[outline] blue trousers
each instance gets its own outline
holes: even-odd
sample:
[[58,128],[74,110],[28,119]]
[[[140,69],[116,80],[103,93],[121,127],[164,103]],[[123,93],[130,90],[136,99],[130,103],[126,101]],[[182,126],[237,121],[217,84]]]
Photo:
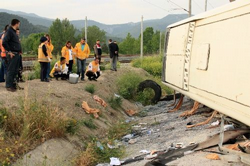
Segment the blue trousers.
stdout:
[[83,60],[77,59],[77,73],[79,76],[79,78],[81,73],[81,79],[83,79],[85,74],[86,64],[86,59]]
[[51,69],[50,62],[47,63],[48,67],[47,65],[47,71],[46,78],[49,78],[50,71]]

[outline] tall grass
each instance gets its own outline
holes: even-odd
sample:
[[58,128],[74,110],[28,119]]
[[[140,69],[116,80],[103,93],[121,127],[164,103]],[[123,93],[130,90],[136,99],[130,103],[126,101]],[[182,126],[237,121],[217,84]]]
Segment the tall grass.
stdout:
[[13,161],[20,157],[38,145],[46,140],[57,137],[64,137],[67,131],[66,131],[69,119],[56,107],[45,101],[39,101],[35,99],[28,99],[26,98],[19,101],[19,108],[14,110],[10,109],[2,108],[0,110],[0,162],[3,165],[9,165]]
[[162,63],[163,57],[158,55],[158,56],[156,55],[154,56],[149,56],[145,57],[141,60],[140,58],[134,59],[132,62],[132,66],[134,67],[141,68],[145,70],[152,75],[156,77],[161,77],[162,69]]

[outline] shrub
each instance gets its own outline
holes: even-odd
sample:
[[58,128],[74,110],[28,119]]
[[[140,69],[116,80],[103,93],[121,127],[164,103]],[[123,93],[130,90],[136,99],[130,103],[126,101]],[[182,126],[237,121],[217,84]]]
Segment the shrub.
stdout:
[[130,72],[127,73],[123,75],[119,78],[118,78],[117,82],[117,86],[119,90],[119,94],[123,96],[126,99],[135,99],[136,93],[137,95],[137,90],[139,83],[143,81],[143,78],[138,74]]
[[147,88],[142,92],[139,92],[136,97],[136,101],[138,101],[144,105],[149,105],[153,103],[151,101],[152,97],[153,95],[154,97],[154,93],[153,89]]
[[108,101],[110,105],[113,109],[117,109],[117,108],[121,107],[122,102],[122,98],[120,97],[111,97]]
[[123,122],[120,122],[116,124],[111,127],[108,132],[108,136],[109,140],[117,140],[115,139],[119,140],[120,139],[125,135],[129,133],[131,133],[132,129],[131,124]]
[[90,93],[93,94],[95,91],[95,86],[92,84],[88,84],[90,85],[86,85],[85,90]]
[[86,126],[87,127],[91,129],[97,129],[97,126],[94,124],[93,119],[90,119],[86,120],[81,120],[79,123]]
[[70,120],[67,120],[66,128],[66,132],[72,135],[76,133],[77,132],[79,128],[77,120],[73,119],[68,119]]

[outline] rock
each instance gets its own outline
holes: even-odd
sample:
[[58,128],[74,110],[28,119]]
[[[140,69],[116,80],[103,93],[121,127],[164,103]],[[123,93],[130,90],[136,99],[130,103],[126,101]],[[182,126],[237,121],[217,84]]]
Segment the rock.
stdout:
[[131,139],[127,142],[130,144],[135,144],[137,141],[137,139]]
[[71,163],[72,158],[76,156],[78,152],[75,146],[69,142],[65,140],[61,139],[52,139],[47,141],[30,152],[23,156],[23,158],[18,160],[15,164],[12,165],[17,166],[24,165],[26,166],[43,165],[45,162],[47,166],[48,165],[58,166],[65,165],[70,165]]

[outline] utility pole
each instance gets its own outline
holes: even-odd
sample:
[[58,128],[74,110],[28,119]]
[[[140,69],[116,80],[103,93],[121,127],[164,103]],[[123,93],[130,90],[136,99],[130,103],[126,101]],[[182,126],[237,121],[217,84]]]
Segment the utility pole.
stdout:
[[85,18],[85,37],[87,43],[87,15]]
[[161,31],[160,33],[160,40],[159,44],[160,42],[159,49],[159,53],[161,56]]
[[208,0],[205,0],[205,11],[207,11],[207,6]]
[[189,0],[189,17],[191,17],[192,13],[192,0]]
[[143,15],[141,18],[141,53],[140,57],[142,60],[143,56]]

